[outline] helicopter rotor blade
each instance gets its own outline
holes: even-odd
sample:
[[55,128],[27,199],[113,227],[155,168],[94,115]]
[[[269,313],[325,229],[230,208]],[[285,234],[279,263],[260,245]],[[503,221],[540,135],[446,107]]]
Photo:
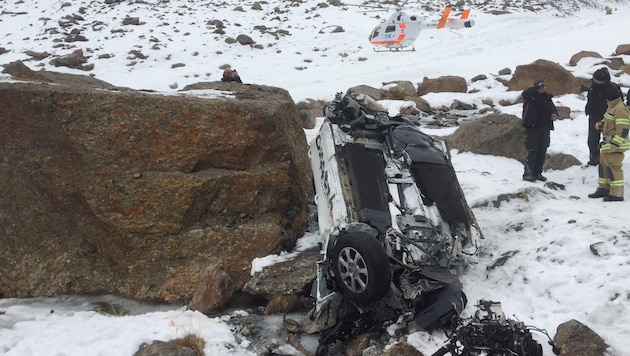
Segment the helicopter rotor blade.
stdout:
[[402,4],[399,5],[395,3],[398,1],[392,1],[390,4],[388,1],[387,5],[395,5],[395,7],[391,6],[383,6],[382,2],[377,5],[355,4],[350,4],[342,3],[343,6],[351,6],[365,8],[369,8],[376,9],[378,10],[371,10],[374,11],[389,11],[393,9],[398,12],[402,11],[402,10],[409,0],[405,0]]

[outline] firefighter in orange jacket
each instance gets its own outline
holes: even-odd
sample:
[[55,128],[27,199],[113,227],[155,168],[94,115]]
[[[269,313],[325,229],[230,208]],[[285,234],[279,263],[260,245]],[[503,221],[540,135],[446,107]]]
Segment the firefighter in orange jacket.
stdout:
[[630,149],[630,142],[628,139],[628,134],[630,127],[630,110],[624,105],[619,90],[608,90],[606,94],[607,104],[607,109],[602,121],[596,122],[596,128],[602,130],[603,138],[600,149],[600,158],[598,187],[594,193],[589,194],[589,198],[599,198],[603,197],[605,201],[624,201],[624,182],[622,165],[624,157],[624,152]]

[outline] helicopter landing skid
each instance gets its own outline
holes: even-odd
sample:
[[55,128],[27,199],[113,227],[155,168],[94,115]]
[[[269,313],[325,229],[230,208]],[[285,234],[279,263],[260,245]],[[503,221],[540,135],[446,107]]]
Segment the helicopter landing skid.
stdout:
[[384,47],[377,48],[379,47],[375,47],[372,49],[376,52],[406,52],[415,51],[415,48],[412,46],[407,46],[405,47]]

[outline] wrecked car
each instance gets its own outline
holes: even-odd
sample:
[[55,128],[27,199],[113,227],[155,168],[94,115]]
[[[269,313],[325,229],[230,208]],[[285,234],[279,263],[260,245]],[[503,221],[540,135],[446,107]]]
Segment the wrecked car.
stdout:
[[311,141],[309,150],[315,185],[318,223],[322,239],[322,259],[317,266],[317,278],[312,293],[316,300],[316,306],[309,318],[315,320],[322,319],[319,354],[325,354],[328,346],[374,327],[401,322],[416,322],[422,329],[429,330],[449,325],[452,317],[460,314],[467,302],[457,275],[469,264],[476,261],[481,230],[466,200],[453,168],[446,145],[424,133],[408,119],[400,116],[390,117],[387,112],[371,110],[357,98],[339,93],[324,109],[325,118],[315,138]]

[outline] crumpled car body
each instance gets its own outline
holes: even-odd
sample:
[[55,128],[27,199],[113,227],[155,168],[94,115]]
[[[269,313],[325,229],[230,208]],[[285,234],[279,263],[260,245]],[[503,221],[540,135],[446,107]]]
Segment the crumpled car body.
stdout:
[[[427,330],[444,326],[466,306],[466,299],[457,275],[467,265],[476,261],[479,240],[483,235],[466,201],[444,144],[425,134],[404,117],[390,117],[386,112],[372,111],[351,96],[339,95],[324,108],[325,119],[316,137],[312,140],[309,150],[315,185],[318,222],[322,240],[322,259],[318,264],[318,272],[312,293],[317,299],[314,318],[324,315],[332,300],[340,296],[344,302],[351,305],[353,319],[366,317],[374,320],[353,321],[355,326],[379,323],[393,323],[401,320],[414,321]],[[328,343],[348,335],[348,326],[340,327],[342,316],[335,322],[329,322]]]

